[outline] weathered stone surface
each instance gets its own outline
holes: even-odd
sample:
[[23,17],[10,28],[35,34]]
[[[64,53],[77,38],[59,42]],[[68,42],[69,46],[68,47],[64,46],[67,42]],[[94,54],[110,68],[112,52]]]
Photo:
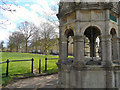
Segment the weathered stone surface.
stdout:
[[[57,16],[58,16],[60,24],[60,42],[59,46],[60,50],[60,56],[59,54],[60,59],[58,63],[59,72],[58,81],[58,87],[67,88],[120,88],[120,38],[120,17],[119,6],[120,4],[116,2],[111,2],[107,3],[103,2],[84,3],[80,2],[61,2],[59,6],[59,12]],[[73,52],[74,58],[72,59],[68,59],[67,53],[68,47],[68,40],[69,36],[72,36],[73,40]],[[90,44],[90,57],[85,57],[84,53],[85,41],[85,37],[89,38]],[[100,44],[101,54],[98,59],[95,54],[96,52],[95,41],[98,36],[100,39]],[[67,32],[71,30],[73,31],[71,32]],[[70,35],[65,35],[68,33]],[[93,32],[92,34],[90,33]],[[94,44],[93,46],[91,45]]]

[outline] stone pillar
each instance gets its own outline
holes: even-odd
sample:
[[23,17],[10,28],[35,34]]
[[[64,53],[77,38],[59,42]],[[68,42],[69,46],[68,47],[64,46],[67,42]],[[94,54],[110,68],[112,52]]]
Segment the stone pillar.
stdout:
[[118,54],[119,57],[118,59],[119,61],[120,64],[120,38],[118,39],[119,45],[119,56]]
[[66,61],[68,56],[68,45],[67,38],[62,39],[64,38],[62,38],[61,47],[61,56],[62,62]]
[[[111,35],[107,35],[109,36],[106,36],[106,65],[107,67],[111,67],[112,63],[112,55],[111,50],[112,52],[111,45],[111,37],[112,39]],[[103,52],[103,54],[104,54],[104,53]]]
[[102,36],[101,39],[101,43],[102,53],[101,51],[102,57],[102,65],[108,67],[110,67],[112,64],[112,55],[111,50],[112,52],[111,47],[111,35],[106,35],[108,36]]
[[107,69],[106,72],[106,88],[115,88],[115,79],[114,76],[115,78],[114,74],[115,75],[113,70],[111,69]]
[[64,82],[63,77],[65,77],[63,73],[64,73],[64,70],[62,69],[63,65],[62,67],[63,63],[67,60],[67,38],[66,37],[62,35],[62,30],[63,32],[62,27],[63,26],[58,27],[60,28],[59,33],[60,33],[59,44],[59,55],[58,68],[58,85],[57,86],[58,88],[63,87],[64,89],[63,85],[64,87]]
[[106,38],[106,88],[115,88],[115,84],[114,80],[115,82],[114,77],[114,72],[112,66],[112,50],[111,46],[112,48],[111,44],[111,40],[112,36],[111,35],[107,35]]
[[73,47],[73,55],[75,58],[76,52],[76,47],[75,38],[73,38],[73,44],[74,42]]
[[112,60],[118,60],[119,56],[119,39],[117,38],[113,38],[112,47],[112,54],[113,52]]
[[112,55],[112,60],[116,60],[117,51],[115,50],[117,49],[116,42],[116,38],[112,38],[111,41],[111,45],[112,53],[111,51]]
[[70,72],[71,68],[70,70],[70,65],[66,65],[65,68],[66,66],[66,71],[65,69],[64,74],[65,74],[63,78],[65,80],[64,85],[65,83],[65,87],[63,88],[69,88],[70,86]]
[[119,38],[118,37],[116,42],[117,44],[117,60],[119,60],[119,59],[120,55],[119,57],[120,53],[120,49],[119,44],[120,46],[119,42]]
[[105,66],[106,64],[106,46],[105,41],[106,43],[105,38],[105,36],[102,36],[101,39],[101,53],[102,65]]
[[119,62],[120,60],[120,15],[119,13],[118,24],[118,31],[119,43]]
[[[59,33],[60,36],[59,37],[59,62],[63,61],[62,60],[62,27],[60,22],[59,30],[60,35]],[[60,21],[61,23],[61,20],[59,20]]]
[[78,65],[79,62],[80,65],[84,65],[84,36],[75,36],[74,38],[75,48],[76,46],[75,53],[75,63],[76,61]]

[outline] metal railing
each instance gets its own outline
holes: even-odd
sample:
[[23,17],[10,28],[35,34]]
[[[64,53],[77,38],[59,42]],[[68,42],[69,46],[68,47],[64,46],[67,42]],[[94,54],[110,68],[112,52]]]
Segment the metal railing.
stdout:
[[0,63],[0,64],[7,63],[6,72],[6,76],[8,76],[9,70],[9,63],[12,62],[25,61],[32,61],[31,66],[31,73],[33,73],[33,63],[34,59],[32,58],[33,59],[21,60],[11,60],[7,59],[7,61],[1,62]]
[[55,60],[60,58],[45,58],[45,71],[47,71],[47,61],[50,60]]

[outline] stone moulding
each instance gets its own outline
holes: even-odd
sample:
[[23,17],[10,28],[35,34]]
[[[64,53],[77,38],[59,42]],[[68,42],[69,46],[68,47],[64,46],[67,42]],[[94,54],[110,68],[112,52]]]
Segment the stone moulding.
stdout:
[[[68,3],[75,3],[73,4],[72,5],[70,4],[66,9],[65,7],[63,8],[59,8],[59,14],[57,14],[58,19],[59,18],[67,15],[71,13],[76,11],[77,10],[99,10],[108,9],[112,9],[113,7],[113,4],[109,3],[99,4],[101,3],[93,4],[86,4],[82,3],[76,4],[77,3],[71,2],[66,2]],[[113,9],[114,12],[116,10]],[[116,11],[117,12],[118,12],[120,11]],[[62,5],[60,6],[62,7]]]

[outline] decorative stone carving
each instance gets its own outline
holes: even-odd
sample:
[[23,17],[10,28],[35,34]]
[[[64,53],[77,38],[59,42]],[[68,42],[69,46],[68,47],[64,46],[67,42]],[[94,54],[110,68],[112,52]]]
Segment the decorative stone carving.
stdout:
[[[60,24],[60,38],[59,40],[60,44],[59,49],[60,47],[60,53],[59,55],[60,59],[57,65],[58,65],[59,74],[58,77],[58,87],[61,88],[120,88],[120,42],[118,39],[116,40],[117,44],[113,49],[111,41],[112,37],[110,33],[109,34],[111,26],[112,27],[116,27],[115,30],[118,34],[119,32],[118,37],[120,37],[120,23],[114,22],[114,20],[110,20],[110,16],[111,12],[114,16],[119,16],[119,3],[109,2],[80,2],[80,0],[74,0],[74,2],[61,2],[59,6],[59,12],[57,16],[58,16]],[[69,36],[72,36],[73,40],[74,48],[74,57],[69,59],[67,54],[68,44],[68,40]],[[84,53],[85,51],[85,38],[88,38],[90,50],[90,56],[86,57]],[[96,38],[98,37],[100,41],[99,44],[101,55],[100,54],[97,58],[96,54]],[[113,52],[119,54],[118,60],[116,61],[112,60]],[[74,27],[74,31],[67,29],[71,29],[71,27]],[[116,35],[118,35],[116,33],[112,33]],[[67,32],[64,31],[68,30],[67,31]],[[111,50],[115,49],[114,50],[114,51]],[[116,47],[116,52],[115,50]]]

